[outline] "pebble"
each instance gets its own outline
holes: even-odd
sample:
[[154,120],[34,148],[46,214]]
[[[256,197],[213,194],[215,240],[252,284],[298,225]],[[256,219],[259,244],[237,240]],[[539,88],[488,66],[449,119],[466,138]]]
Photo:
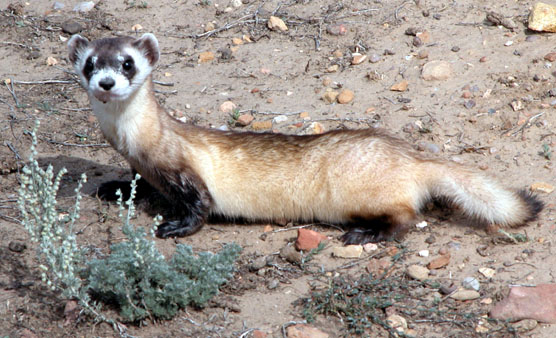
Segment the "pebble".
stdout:
[[250,114],[243,114],[238,117],[237,122],[239,124],[242,126],[248,126],[254,119],[254,117]]
[[254,260],[253,261],[249,267],[250,270],[253,271],[257,271],[261,269],[266,266],[266,263],[267,261],[265,256],[260,256],[262,257],[259,257]]
[[328,338],[329,336],[328,334],[314,327],[307,324],[296,324],[287,327],[286,332],[286,336],[289,338]]
[[266,332],[259,330],[254,330],[252,333],[252,337],[255,338],[267,338],[267,336],[268,336]]
[[417,55],[417,58],[420,59],[424,59],[428,58],[429,54],[429,52],[425,50],[420,50]]
[[474,277],[467,277],[462,281],[462,285],[465,289],[469,290],[473,290],[478,291],[480,288],[480,284],[478,280]]
[[424,250],[420,250],[418,253],[419,256],[424,257],[428,257],[429,255],[429,250],[425,249]]
[[408,86],[408,81],[404,79],[404,80],[391,86],[390,90],[393,91],[404,92],[407,90]]
[[449,296],[450,298],[463,301],[469,300],[473,300],[479,298],[480,296],[479,292],[478,292],[474,290],[459,290]]
[[58,64],[58,60],[55,58],[51,56],[49,56],[46,61],[46,64],[49,66],[57,65]]
[[80,32],[84,29],[82,25],[77,22],[72,20],[68,20],[63,23],[61,27],[63,32],[69,34],[76,34]]
[[476,102],[475,101],[471,99],[472,100],[468,100],[464,101],[464,107],[467,109],[471,109],[475,107],[476,106]]
[[337,99],[338,103],[342,104],[346,104],[351,102],[353,100],[354,96],[354,92],[348,89],[344,89],[338,94]]
[[308,251],[317,248],[322,241],[327,240],[326,236],[316,231],[300,228],[302,229],[298,229],[298,235],[295,244],[295,248],[298,250]]
[[539,31],[552,32],[556,32],[556,7],[552,5],[543,3],[538,1],[533,7],[530,13],[528,20],[528,28],[532,30]]
[[325,77],[322,81],[322,85],[326,87],[327,86],[329,86],[332,82],[332,81],[329,77]]
[[328,88],[327,89],[323,95],[323,97],[322,97],[325,102],[330,103],[330,104],[335,102],[339,94],[337,91],[334,91]]
[[331,25],[327,26],[326,30],[328,34],[332,35],[337,36],[345,35],[347,32],[345,25],[341,24],[333,24],[335,25]]
[[531,319],[524,319],[522,320],[511,324],[511,327],[519,333],[522,333],[530,331],[536,328],[538,324],[537,320]]
[[288,120],[288,117],[285,115],[277,115],[279,116],[275,116],[272,120],[273,122],[279,124],[277,123],[282,123]]
[[309,113],[307,112],[302,112],[299,114],[299,118],[303,119],[304,120],[310,120],[311,118]]
[[233,112],[233,110],[237,108],[237,106],[234,102],[230,101],[224,101],[220,106],[220,111],[225,113],[229,113]]
[[267,285],[267,288],[270,290],[276,289],[279,285],[280,283],[278,279],[273,279],[269,281]]
[[424,228],[428,226],[428,223],[426,221],[422,221],[418,223],[415,226],[420,229]]
[[55,10],[62,10],[65,6],[65,4],[57,1],[55,2],[54,2],[52,7],[54,11]]
[[286,24],[285,24],[283,20],[275,16],[270,16],[270,17],[267,24],[268,28],[275,31],[281,31],[283,32],[288,30],[288,28]]
[[456,53],[460,51],[460,47],[456,46],[453,46],[451,49],[452,52],[456,52]]
[[494,269],[488,268],[479,268],[479,272],[484,276],[488,278],[492,278],[494,275],[496,271]]
[[424,144],[424,150],[431,153],[439,153],[440,151],[440,150],[439,146],[433,143],[428,143],[428,142]]
[[367,271],[375,276],[382,275],[385,271],[385,270],[389,268],[391,264],[391,260],[388,258],[376,259],[376,258],[370,260],[366,267]]
[[512,46],[514,42],[511,40],[510,40],[506,42],[505,41],[504,46]]
[[408,276],[414,279],[421,281],[423,281],[428,278],[429,274],[429,270],[425,267],[418,265],[411,265],[407,268],[406,272]]
[[207,51],[199,54],[198,62],[200,63],[204,63],[212,61],[215,58],[214,53],[210,52],[211,51]]
[[234,8],[238,8],[242,6],[242,0],[232,0],[231,3],[231,4]]
[[324,127],[321,123],[317,122],[312,122],[309,129],[313,131],[311,132],[314,134],[321,134],[325,132],[325,128]]
[[422,46],[423,44],[422,40],[419,37],[415,36],[412,41],[413,46],[418,47]]
[[381,57],[377,54],[371,54],[370,58],[369,56],[369,61],[372,63],[376,63],[380,61],[381,59]]
[[427,81],[436,80],[446,80],[452,76],[452,68],[450,63],[445,61],[434,60],[426,63],[423,67],[422,74],[422,78]]
[[538,40],[539,38],[539,36],[537,35],[530,35],[525,38],[526,43],[527,42],[534,42]]
[[353,53],[352,55],[352,59],[351,64],[354,65],[358,65],[362,63],[367,59],[367,55],[362,54],[358,53]]
[[423,44],[429,43],[431,39],[430,38],[430,33],[427,31],[422,31],[424,32],[420,32],[416,33],[416,37],[420,39],[421,40]]
[[333,51],[333,54],[332,52],[333,57],[338,58],[342,58],[343,56],[343,52],[339,49],[337,49]]
[[396,330],[397,332],[402,333],[406,331],[408,329],[407,320],[403,317],[399,315],[395,314],[391,314],[386,318],[386,322],[387,322],[389,326]]
[[95,4],[93,1],[89,1],[87,2],[82,2],[77,4],[73,9],[74,12],[79,12],[83,13],[88,12],[94,8]]
[[244,42],[244,40],[240,38],[232,38],[232,44],[235,45],[242,45]]
[[346,246],[338,246],[333,248],[333,253],[332,251],[333,256],[340,258],[358,258],[362,255],[363,249],[362,245],[348,245]]
[[427,237],[424,242],[427,244],[434,244],[436,241],[436,237],[434,235],[430,235],[432,236]]
[[281,258],[291,263],[295,263],[297,264],[301,263],[302,259],[302,257],[300,253],[296,250],[294,246],[288,245],[286,245],[281,249],[279,254]]
[[378,250],[378,245],[374,243],[367,243],[363,245],[363,248],[366,253],[374,251]]
[[479,62],[484,63],[488,61],[488,58],[485,56],[481,57],[481,59],[480,57]]
[[430,262],[429,263],[427,266],[428,269],[439,269],[444,267],[448,265],[451,257],[450,254],[444,254],[446,255],[441,255]]
[[210,22],[207,22],[204,27],[204,31],[207,32],[211,31],[215,29],[215,27],[214,23]]
[[251,124],[251,127],[255,130],[267,130],[272,128],[272,122],[271,120],[267,120],[265,121],[256,121]]
[[535,182],[537,183],[533,183],[530,187],[530,190],[533,192],[541,192],[546,193],[548,194],[553,192],[554,190],[554,186],[548,183],[544,182]]
[[326,72],[331,73],[337,72],[339,69],[339,65],[335,64],[330,66],[326,69]]

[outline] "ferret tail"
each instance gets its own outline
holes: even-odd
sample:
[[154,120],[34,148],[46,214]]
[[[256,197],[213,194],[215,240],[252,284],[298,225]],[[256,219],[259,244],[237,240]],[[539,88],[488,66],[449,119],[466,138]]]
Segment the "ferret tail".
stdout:
[[429,162],[427,173],[432,178],[429,182],[429,192],[432,197],[446,200],[459,207],[465,215],[483,224],[496,224],[503,227],[518,227],[536,219],[544,207],[544,203],[536,196],[525,190],[515,191],[506,188],[494,179],[484,174],[457,164],[447,163]]

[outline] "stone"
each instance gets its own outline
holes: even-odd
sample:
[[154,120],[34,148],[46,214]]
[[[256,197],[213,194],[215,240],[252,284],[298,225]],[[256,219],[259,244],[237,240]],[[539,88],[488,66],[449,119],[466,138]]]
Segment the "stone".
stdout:
[[528,28],[535,31],[556,32],[556,6],[551,5],[540,2],[537,2],[533,7],[529,15],[528,22]]
[[337,64],[336,64],[329,66],[326,70],[326,72],[331,73],[337,72],[339,69],[339,65]]
[[9,242],[8,247],[10,251],[20,253],[24,251],[27,247],[25,243],[25,242],[15,240]]
[[329,336],[328,334],[312,326],[305,324],[297,324],[287,327],[286,332],[286,336],[289,338],[328,338]]
[[422,74],[422,78],[427,81],[440,80],[446,80],[452,76],[452,68],[450,63],[445,61],[435,60],[426,63],[423,67]]
[[496,271],[494,269],[488,268],[479,268],[479,273],[480,273],[487,278],[492,278],[494,275]]
[[417,32],[415,36],[420,39],[423,44],[425,44],[429,43],[431,39],[430,38],[430,34],[428,31],[424,31],[422,32]]
[[463,301],[476,299],[480,297],[480,293],[474,290],[468,290],[462,289],[457,291],[449,296],[450,298]]
[[277,115],[279,116],[275,116],[272,121],[277,124],[280,123],[286,122],[288,119],[289,118],[285,115]]
[[324,127],[321,123],[317,122],[312,122],[309,129],[311,130],[313,134],[321,134],[325,132],[325,128]]
[[420,59],[424,59],[428,58],[429,54],[429,52],[425,50],[420,50],[417,55],[417,58]]
[[406,272],[408,276],[414,279],[421,281],[423,281],[428,278],[429,274],[429,270],[425,267],[418,265],[411,265],[407,268]]
[[288,30],[288,28],[282,19],[279,18],[275,16],[270,16],[270,17],[267,24],[268,28],[275,31],[281,31],[283,32]]
[[300,228],[302,229],[298,229],[298,236],[295,243],[296,250],[310,251],[308,250],[316,249],[322,241],[327,240],[326,236],[316,231]]
[[254,330],[252,333],[252,337],[255,338],[267,338],[268,334],[260,330]]
[[226,113],[232,113],[237,107],[237,106],[234,102],[230,101],[224,101],[220,106],[220,111]]
[[77,4],[73,9],[74,12],[79,12],[83,13],[88,12],[94,8],[95,4],[93,1],[89,1],[87,2],[82,2]]
[[474,277],[467,277],[462,281],[462,285],[465,289],[469,290],[473,290],[478,291],[480,288],[480,284],[478,280]]
[[242,0],[232,0],[231,3],[231,4],[234,8],[238,8],[242,6],[243,5]]
[[556,61],[556,52],[551,52],[547,54],[544,57],[544,59],[550,62],[552,62]]
[[333,24],[335,25],[331,25],[327,26],[326,31],[327,33],[331,35],[338,36],[345,35],[347,32],[345,25],[341,24]]
[[352,62],[351,60],[352,65],[358,65],[362,63],[367,59],[367,55],[362,54],[358,53],[353,53],[352,56]]
[[242,45],[244,42],[244,40],[240,38],[232,38],[232,44],[235,45]]
[[439,269],[444,267],[448,265],[450,261],[450,254],[448,253],[449,254],[442,255],[437,258],[436,258],[433,260],[427,265],[428,269]]
[[367,265],[366,268],[369,273],[373,274],[373,277],[377,277],[381,275],[389,268],[391,264],[391,260],[388,258],[382,258],[380,259],[371,259]]
[[363,248],[365,252],[370,252],[378,250],[378,245],[375,243],[367,243],[363,245]]
[[143,29],[142,25],[138,24],[136,24],[132,26],[131,29],[132,31],[137,32],[141,31]]
[[271,129],[272,127],[272,122],[271,120],[268,120],[264,121],[256,121],[251,124],[251,127],[255,130],[264,130]]
[[301,254],[297,251],[296,251],[295,247],[290,245],[286,245],[281,249],[279,254],[281,258],[291,263],[297,264],[301,263],[302,259],[302,258]]
[[404,80],[391,86],[390,90],[393,91],[404,92],[407,90],[408,86],[408,81],[404,79]]
[[207,32],[211,31],[215,29],[215,27],[214,23],[210,22],[207,22],[204,27],[204,31]]
[[323,95],[323,97],[322,97],[324,101],[330,104],[336,102],[336,100],[339,94],[337,91],[334,91],[328,88]]
[[544,182],[535,182],[537,183],[533,183],[530,187],[530,190],[533,192],[541,192],[549,194],[550,193],[554,191],[554,186],[548,183]]
[[211,51],[207,51],[199,54],[198,63],[204,63],[212,61],[215,58],[214,53],[210,52]]
[[418,253],[419,256],[422,257],[428,257],[429,255],[429,250],[425,249],[424,250],[420,250]]
[[77,301],[73,300],[70,300],[65,303],[64,310],[64,314],[65,320],[63,325],[66,326],[77,322],[81,309],[79,306]]
[[253,260],[253,261],[249,267],[250,270],[253,271],[257,271],[261,269],[266,266],[266,263],[267,261],[265,256],[261,256]]
[[362,255],[363,249],[362,245],[348,245],[346,246],[342,246],[334,247],[332,252],[335,257],[342,258],[358,258]]
[[77,22],[72,20],[67,20],[69,21],[65,21],[62,25],[61,28],[64,33],[71,34],[76,34],[80,32],[84,29],[82,25]]
[[371,54],[371,55],[369,59],[370,62],[372,63],[376,63],[380,61],[381,59],[381,57],[377,54]]
[[353,100],[354,96],[354,92],[348,89],[343,89],[339,94],[337,97],[337,99],[338,103],[342,104],[346,104],[351,102]]
[[532,330],[536,328],[538,324],[537,320],[531,319],[524,319],[510,325],[518,333],[524,333]]
[[343,56],[343,52],[339,49],[337,49],[333,51],[333,54],[332,52],[333,57],[338,58],[342,58]]
[[237,123],[242,126],[246,126],[250,124],[254,119],[254,117],[250,114],[243,114],[239,116],[237,120]]
[[307,112],[302,112],[299,114],[299,118],[303,119],[304,120],[310,120],[311,118],[309,113]]
[[556,323],[556,284],[538,284],[534,287],[520,286],[515,286],[510,288],[509,295],[504,299],[493,307],[489,314],[491,318],[505,320],[513,320],[532,319],[540,322],[549,323]]
[[397,314],[391,314],[386,318],[386,322],[395,330],[400,333],[402,333],[408,329],[407,320],[403,317]]

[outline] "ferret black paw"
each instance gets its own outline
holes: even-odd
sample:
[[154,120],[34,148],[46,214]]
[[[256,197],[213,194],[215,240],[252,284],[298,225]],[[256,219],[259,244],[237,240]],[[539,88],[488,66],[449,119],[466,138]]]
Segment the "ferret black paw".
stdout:
[[114,181],[109,181],[101,184],[97,191],[97,195],[100,199],[108,201],[115,201],[118,199],[118,195],[116,193],[119,188],[122,194],[123,200],[129,199],[131,191],[131,181],[112,180]]
[[345,245],[373,243],[384,241],[389,241],[398,240],[402,238],[407,232],[408,228],[402,225],[393,225],[388,227],[372,228],[356,228],[352,229],[345,233],[339,239],[344,242]]
[[155,232],[155,235],[160,238],[178,237],[182,237],[190,235],[198,231],[202,228],[203,224],[202,222],[189,222],[186,220],[175,220],[171,221],[165,222],[158,226]]

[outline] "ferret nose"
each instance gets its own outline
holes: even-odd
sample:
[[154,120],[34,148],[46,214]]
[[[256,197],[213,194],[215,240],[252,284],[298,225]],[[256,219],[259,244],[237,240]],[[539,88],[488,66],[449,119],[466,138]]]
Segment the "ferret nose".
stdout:
[[105,78],[99,81],[99,86],[103,88],[104,90],[109,91],[113,86],[114,88],[115,83],[114,79],[110,78]]

